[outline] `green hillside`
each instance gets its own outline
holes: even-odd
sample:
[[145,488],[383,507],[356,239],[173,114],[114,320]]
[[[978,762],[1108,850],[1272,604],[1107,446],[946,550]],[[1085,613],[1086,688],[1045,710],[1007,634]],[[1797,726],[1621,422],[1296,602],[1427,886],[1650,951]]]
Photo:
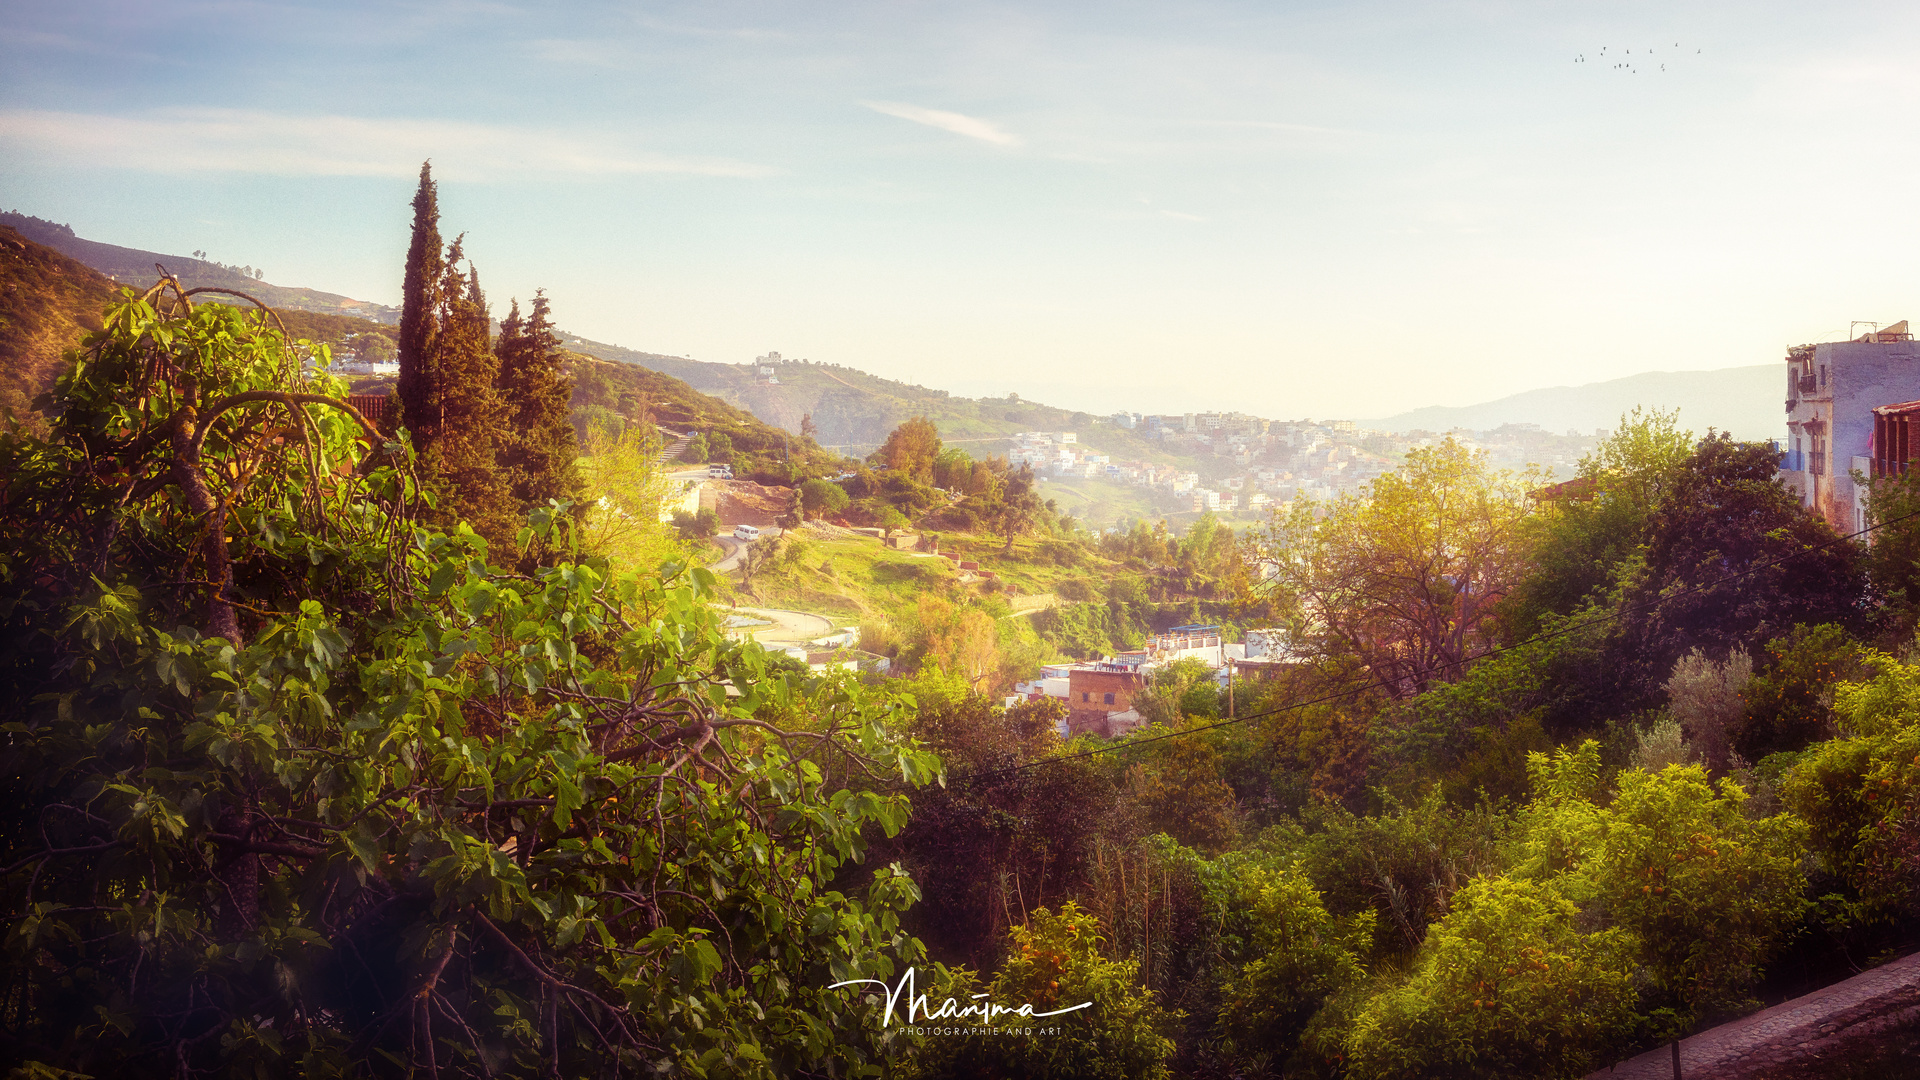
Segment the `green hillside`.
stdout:
[[365,317],[377,322],[397,323],[398,309],[307,288],[277,286],[214,262],[189,256],[164,254],[89,240],[76,236],[70,227],[14,211],[0,213],[0,224],[16,230],[22,237],[53,249],[121,283],[149,284],[157,277],[156,263],[178,277],[189,288],[212,286],[240,290],[277,309],[290,309]]
[[[572,404],[576,425],[582,429],[617,429],[624,422],[651,423],[671,433],[701,432],[709,436],[726,435],[736,451],[762,459],[757,464],[777,473],[772,463],[791,462],[802,476],[834,472],[838,456],[790,433],[760,420],[753,413],[698,390],[674,375],[629,363],[612,362],[578,352],[568,352],[568,370],[574,381]],[[743,475],[752,469],[735,469]]]
[[747,410],[768,423],[797,433],[803,417],[811,415],[820,443],[857,455],[876,448],[893,428],[911,417],[924,415],[939,428],[943,444],[958,445],[978,457],[1005,453],[1009,435],[1025,431],[1076,431],[1081,442],[1120,459],[1180,463],[1202,469],[1205,463],[1167,454],[1157,444],[1091,414],[1010,397],[976,399],[951,396],[948,392],[891,380],[837,365],[788,361],[777,365],[777,386],[757,382],[751,366],[712,363],[637,351],[575,337],[565,338],[569,349],[674,375],[696,389]]
[[36,431],[44,430],[44,420],[29,406],[34,397],[50,388],[65,350],[73,346],[85,332],[100,327],[100,313],[113,294],[113,284],[101,274],[59,252],[21,236],[17,231],[0,225],[0,416],[10,416]]
[[[51,387],[65,350],[74,346],[85,332],[100,327],[100,312],[111,302],[119,286],[98,270],[0,224],[0,415],[10,415],[38,431],[45,423],[30,407],[33,397]],[[778,477],[790,461],[803,476],[833,471],[837,457],[758,419],[751,412],[698,391],[681,379],[657,370],[571,353],[568,368],[575,379],[574,412],[578,426],[621,426],[615,419],[652,422],[670,431],[725,434],[751,470]],[[391,348],[394,327],[352,315],[276,307],[291,337],[366,351],[375,340]],[[355,393],[380,393],[392,379],[364,379],[355,384]],[[265,289],[247,288],[248,292],[266,301]],[[154,276],[150,266],[145,279],[132,279],[148,285]]]

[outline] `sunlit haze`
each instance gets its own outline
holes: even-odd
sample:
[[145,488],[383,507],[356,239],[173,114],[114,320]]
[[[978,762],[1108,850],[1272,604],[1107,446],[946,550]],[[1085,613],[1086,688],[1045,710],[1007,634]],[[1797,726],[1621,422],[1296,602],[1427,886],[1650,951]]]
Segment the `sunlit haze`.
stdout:
[[397,304],[416,170],[433,159],[447,234],[462,233],[496,304],[546,288],[565,329],[632,348],[738,364],[770,349],[971,395],[1012,393],[1086,411],[1232,408],[1275,417],[1375,416],[1635,373],[1773,363],[1789,344],[1843,337],[1850,321],[1920,317],[1914,40],[1920,7],[1890,3],[990,4],[10,3],[0,24],[0,206],[69,224],[88,239],[264,267],[267,280]]

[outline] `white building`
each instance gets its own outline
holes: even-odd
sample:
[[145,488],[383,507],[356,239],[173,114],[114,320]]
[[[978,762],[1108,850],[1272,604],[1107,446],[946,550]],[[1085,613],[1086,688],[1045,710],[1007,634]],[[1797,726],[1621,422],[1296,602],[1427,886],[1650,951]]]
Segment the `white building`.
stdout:
[[1803,504],[1818,511],[1835,529],[1848,534],[1864,527],[1863,501],[1850,472],[1873,459],[1874,409],[1920,398],[1920,345],[1916,345],[1905,320],[1853,340],[1795,347],[1787,355],[1788,393],[1786,403],[1788,439],[1779,474],[1781,481],[1800,495]]

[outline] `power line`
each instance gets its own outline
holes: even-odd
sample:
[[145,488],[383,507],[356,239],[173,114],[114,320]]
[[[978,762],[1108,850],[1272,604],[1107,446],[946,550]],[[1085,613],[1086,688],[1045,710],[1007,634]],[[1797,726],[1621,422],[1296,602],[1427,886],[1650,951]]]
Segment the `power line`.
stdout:
[[[1618,619],[1736,581],[1787,562],[1832,547],[1913,518],[1920,517],[1920,509],[1785,555],[1715,580],[1533,636],[1511,645],[1493,647],[1485,652],[1439,665],[1436,670],[1446,670],[1511,652]],[[1208,724],[1141,739],[1131,739],[1098,749],[1040,759],[1014,766],[956,776],[952,782],[972,782],[1048,765],[1125,751],[1150,744],[1214,730],[1352,697],[1381,684],[1371,677],[1364,684],[1243,717],[1233,717]]]

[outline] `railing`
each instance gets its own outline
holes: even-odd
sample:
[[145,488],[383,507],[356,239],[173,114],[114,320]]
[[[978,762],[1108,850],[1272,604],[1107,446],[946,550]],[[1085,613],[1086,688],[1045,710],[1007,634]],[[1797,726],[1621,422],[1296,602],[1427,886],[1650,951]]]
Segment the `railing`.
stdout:
[[1896,460],[1877,456],[1873,461],[1873,476],[1877,478],[1885,476],[1903,476],[1909,469],[1912,462]]

